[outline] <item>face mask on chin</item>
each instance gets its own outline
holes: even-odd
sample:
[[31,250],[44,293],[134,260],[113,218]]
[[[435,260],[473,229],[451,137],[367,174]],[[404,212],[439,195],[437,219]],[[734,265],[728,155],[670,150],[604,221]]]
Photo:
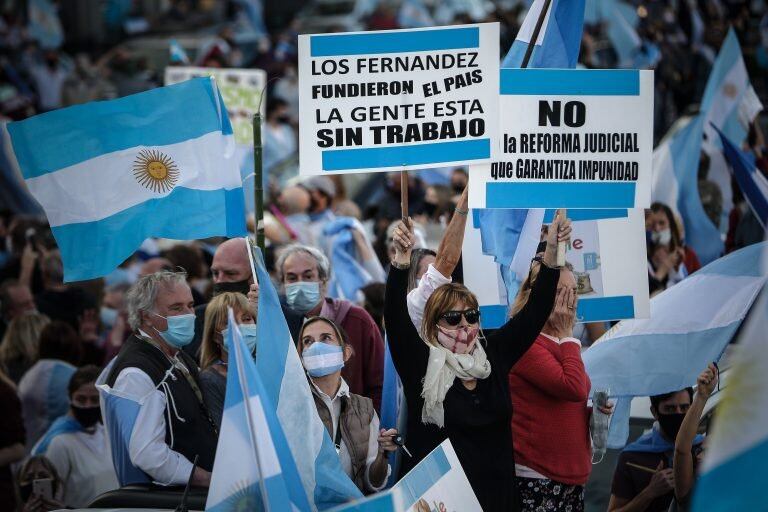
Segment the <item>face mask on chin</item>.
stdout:
[[93,407],[80,407],[73,405],[71,407],[75,419],[81,424],[83,428],[87,429],[95,425],[96,423],[101,422],[102,417],[101,414],[101,410],[99,406]]
[[663,245],[668,245],[671,241],[671,230],[668,228],[661,231],[651,233],[652,242]]
[[666,414],[658,413],[658,420],[660,428],[669,441],[674,442],[681,427],[683,421],[685,417],[685,413],[678,413]]
[[479,331],[477,327],[460,327],[454,330],[450,330],[438,325],[438,329],[437,338],[439,343],[445,348],[455,354],[470,354],[475,344],[477,337]]

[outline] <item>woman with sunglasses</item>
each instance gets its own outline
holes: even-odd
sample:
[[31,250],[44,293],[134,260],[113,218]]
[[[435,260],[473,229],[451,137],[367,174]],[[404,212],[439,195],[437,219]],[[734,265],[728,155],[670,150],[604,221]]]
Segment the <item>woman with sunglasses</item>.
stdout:
[[[404,460],[404,472],[410,469],[446,438],[450,439],[472,487],[484,511],[518,511],[510,422],[511,416],[507,374],[533,343],[547,320],[554,304],[559,273],[556,264],[557,243],[569,239],[571,222],[558,213],[549,232],[543,267],[524,308],[491,336],[479,339],[479,307],[475,295],[462,285],[451,283],[440,286],[427,298],[419,330],[412,323],[406,299],[410,254],[414,241],[410,227],[403,222],[394,234],[396,253],[388,276],[384,315],[390,350],[404,389],[408,409],[407,444],[414,458]],[[458,215],[467,215],[466,210],[457,210]]]

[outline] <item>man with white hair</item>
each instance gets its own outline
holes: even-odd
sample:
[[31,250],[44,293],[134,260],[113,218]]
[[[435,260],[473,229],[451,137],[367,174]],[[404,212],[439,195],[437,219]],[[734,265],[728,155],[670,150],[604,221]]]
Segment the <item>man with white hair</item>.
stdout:
[[342,370],[342,376],[349,386],[350,392],[371,398],[377,411],[380,405],[383,375],[384,343],[380,332],[375,322],[365,310],[349,301],[327,297],[328,283],[330,276],[330,265],[326,256],[314,247],[297,244],[292,244],[281,251],[276,264],[277,272],[285,294],[284,312],[295,341],[299,341],[297,337],[304,319],[316,316],[320,316],[331,319],[347,333],[348,343],[354,353]]
[[[205,406],[200,390],[197,364],[181,350],[193,339],[195,320],[192,295],[184,273],[161,271],[142,277],[126,294],[128,322],[133,332],[113,362],[105,382],[115,393],[141,398],[134,428],[125,447],[129,460],[121,467],[115,467],[123,485],[148,479],[164,485],[184,485],[192,475],[192,485],[208,486],[213,465],[218,434]],[[109,417],[110,409],[106,409],[107,423],[121,419]],[[197,455],[199,459],[193,473],[193,461]]]

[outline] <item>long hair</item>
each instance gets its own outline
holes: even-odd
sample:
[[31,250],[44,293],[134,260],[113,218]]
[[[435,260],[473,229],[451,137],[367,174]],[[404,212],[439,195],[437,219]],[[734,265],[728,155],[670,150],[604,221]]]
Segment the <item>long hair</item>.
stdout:
[[650,209],[654,213],[663,213],[667,219],[671,233],[671,237],[670,246],[672,250],[674,250],[682,245],[680,232],[674,215],[670,207],[663,203],[659,202],[653,202]]
[[412,251],[410,261],[410,265],[408,277],[408,292],[409,292],[416,288],[418,280],[416,276],[418,272],[418,268],[423,258],[427,256],[431,256],[436,257],[436,252],[430,249],[422,248],[417,248]]
[[218,295],[211,300],[206,307],[205,312],[201,346],[200,365],[203,370],[211,366],[218,360],[222,358],[222,346],[216,343],[216,339],[220,331],[224,329],[227,325],[228,319],[228,309],[231,307],[236,315],[250,310],[250,305],[245,295],[235,292],[225,292]]
[[50,321],[48,317],[39,313],[23,314],[15,318],[11,321],[0,345],[0,364],[5,365],[12,361],[21,360],[30,365],[37,359],[38,354],[40,334],[42,333],[43,329]]
[[[535,258],[531,265],[528,275],[521,285],[509,312],[509,318],[513,317],[519,313],[525,306],[528,302],[533,287],[541,269],[542,262]],[[572,272],[573,268],[572,263],[566,262],[564,267],[560,270],[566,269]]]
[[456,302],[463,301],[468,309],[479,309],[477,297],[462,284],[454,283],[449,283],[439,287],[432,293],[425,306],[421,329],[421,336],[428,344],[437,345],[437,324],[440,318],[445,312],[449,311]]

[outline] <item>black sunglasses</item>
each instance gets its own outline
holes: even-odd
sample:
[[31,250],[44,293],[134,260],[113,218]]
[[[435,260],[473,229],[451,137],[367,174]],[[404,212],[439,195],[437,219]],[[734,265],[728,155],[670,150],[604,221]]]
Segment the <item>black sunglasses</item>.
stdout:
[[480,315],[480,311],[476,309],[470,309],[463,311],[456,311],[454,310],[443,313],[440,317],[442,319],[450,326],[456,326],[460,324],[462,316],[466,319],[467,323],[471,324],[475,324],[479,321]]

